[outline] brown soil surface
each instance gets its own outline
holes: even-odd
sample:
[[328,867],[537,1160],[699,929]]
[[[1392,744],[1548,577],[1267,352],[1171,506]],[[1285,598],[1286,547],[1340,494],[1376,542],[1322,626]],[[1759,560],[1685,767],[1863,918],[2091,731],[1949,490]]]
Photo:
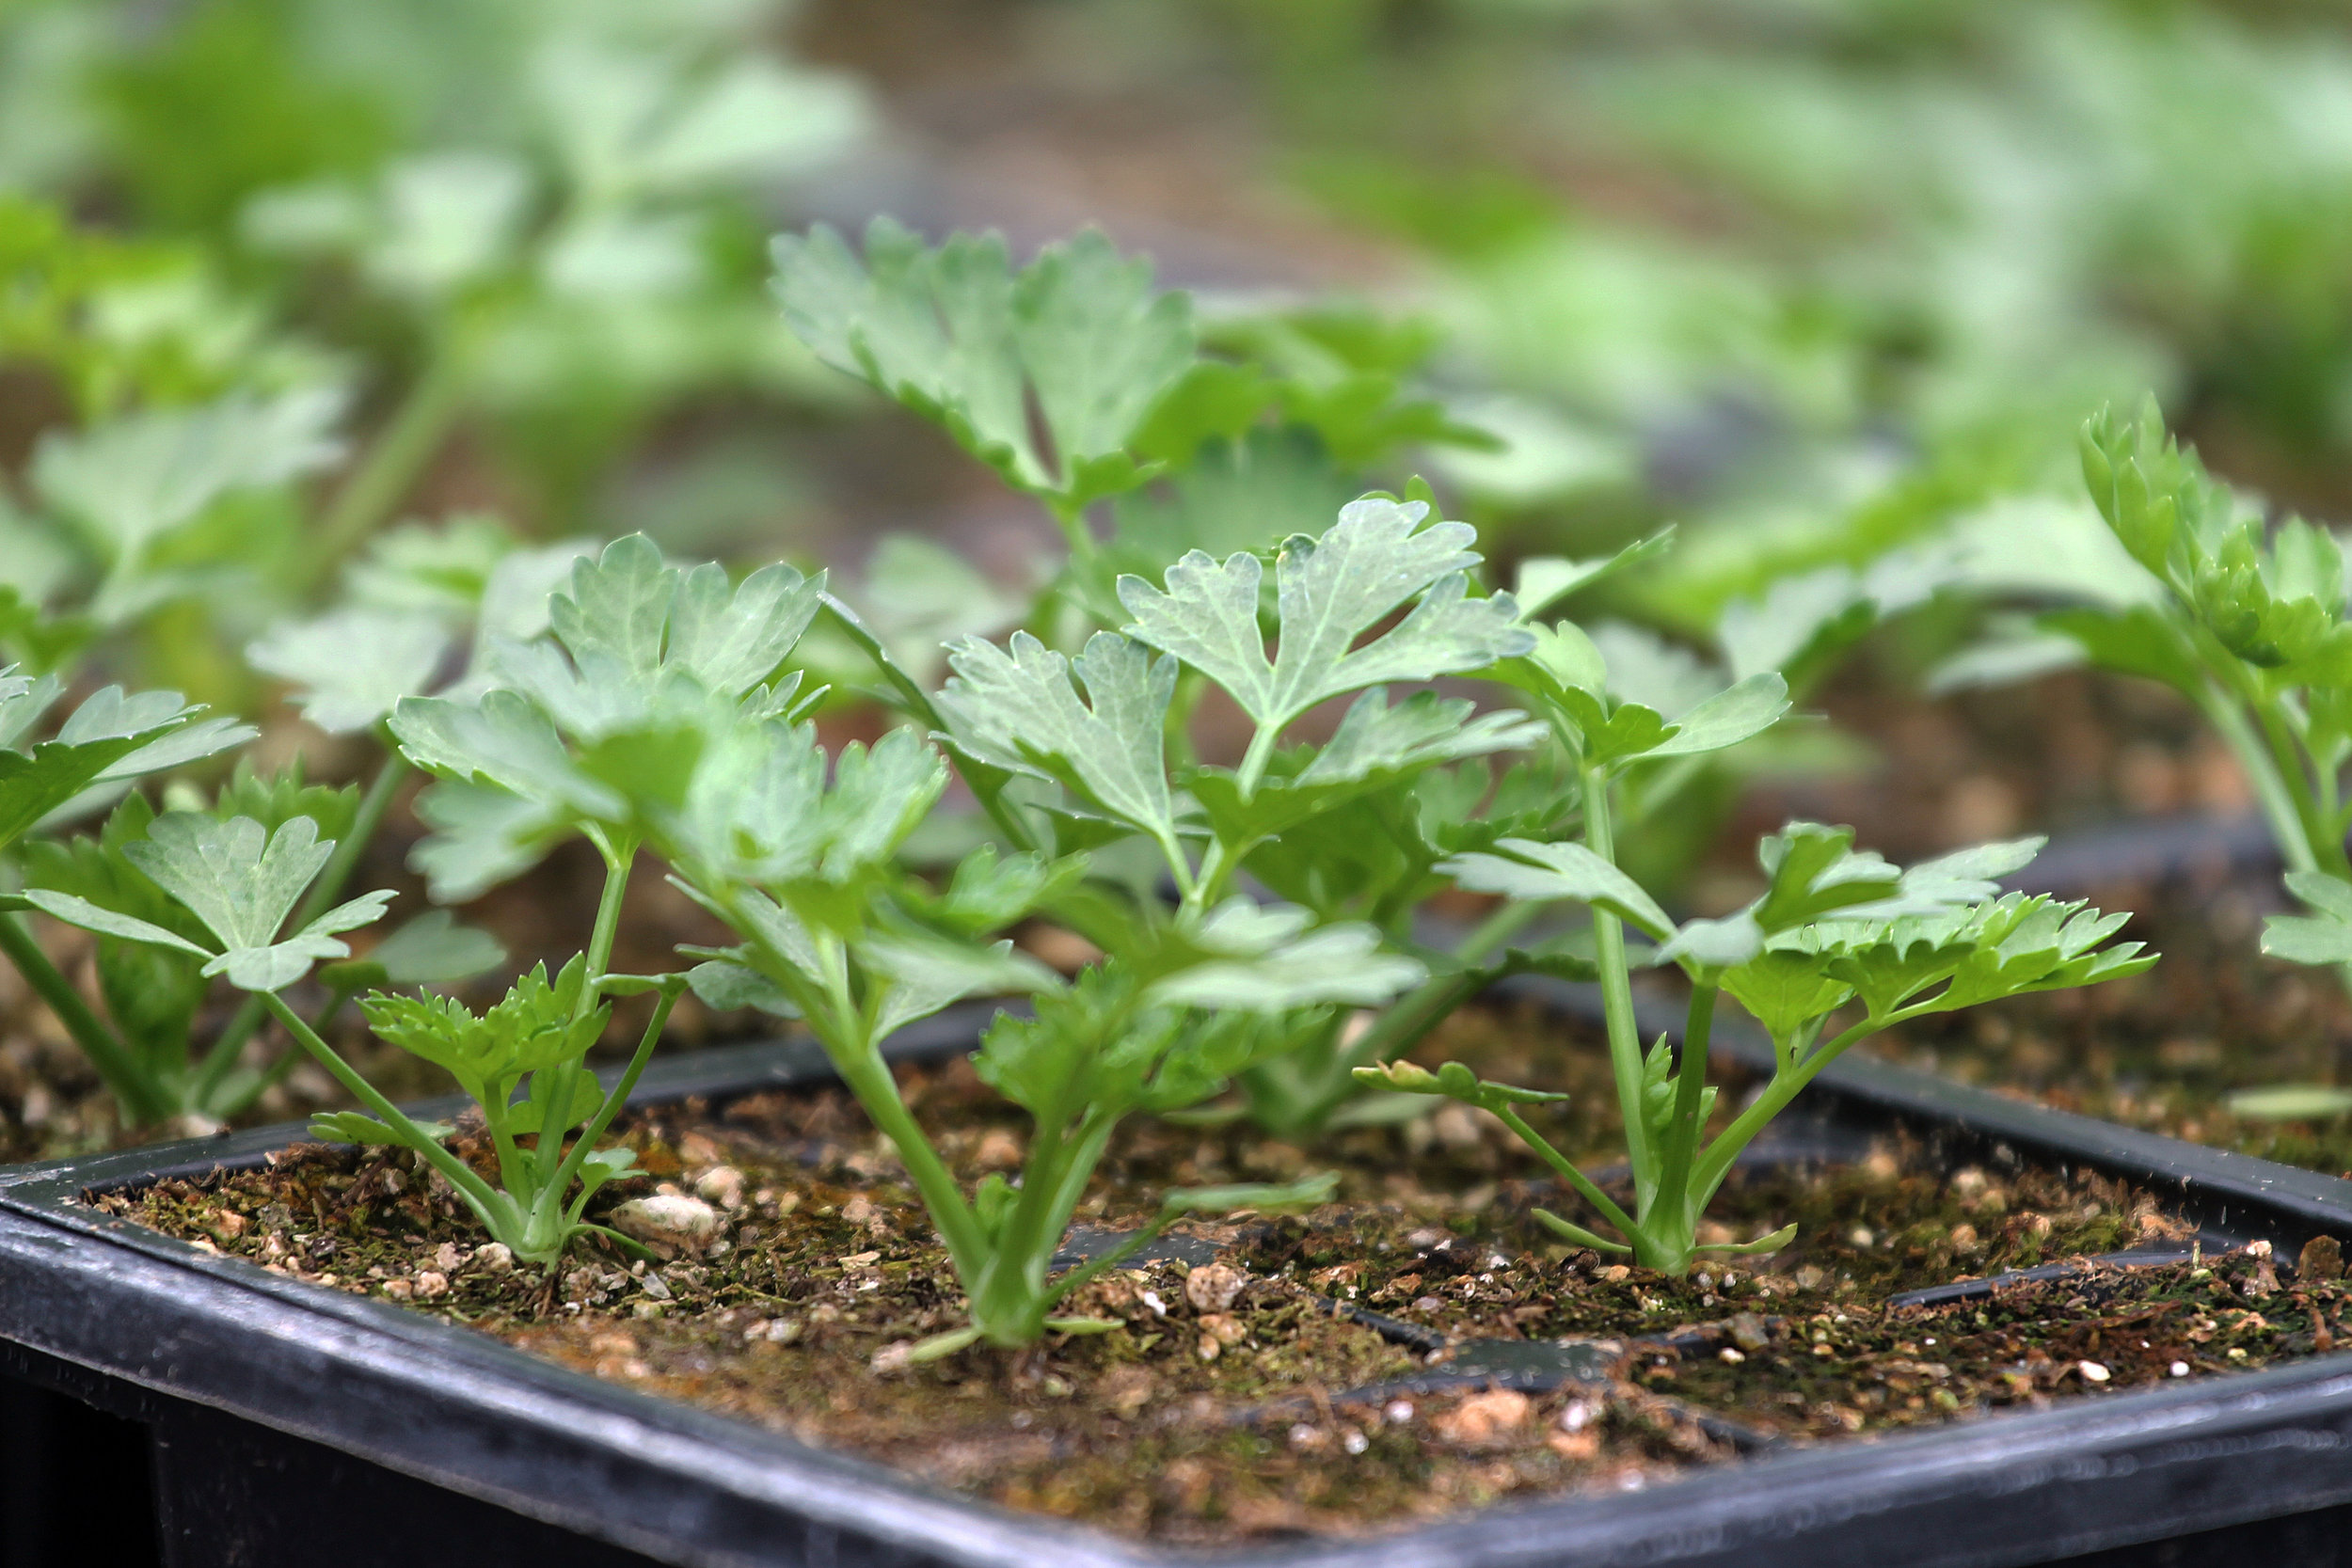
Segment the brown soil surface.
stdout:
[[[1364,1532],[1505,1498],[1640,1487],[1735,1457],[1737,1442],[1811,1441],[2116,1392],[2332,1347],[2344,1287],[2241,1252],[2197,1265],[2095,1270],[1938,1308],[1888,1307],[1889,1293],[2184,1234],[2148,1194],[2037,1170],[1940,1171],[1891,1143],[1851,1166],[1769,1166],[1735,1181],[1715,1209],[1720,1241],[1798,1221],[1800,1239],[1783,1253],[1667,1279],[1550,1240],[1527,1211],[1558,1198],[1500,1126],[1466,1112],[1335,1136],[1311,1160],[1340,1176],[1339,1201],[1304,1216],[1236,1216],[1193,1232],[1223,1246],[1215,1263],[1152,1261],[1096,1280],[1071,1306],[1119,1324],[1113,1331],[906,1366],[907,1346],[961,1323],[960,1292],[891,1154],[844,1096],[818,1091],[650,1113],[626,1132],[650,1174],[617,1192],[700,1194],[723,1214],[719,1243],[701,1255],[634,1266],[592,1247],[552,1275],[499,1267],[469,1214],[408,1157],[304,1148],[267,1169],[103,1199],[109,1210],[321,1285],[393,1299],[611,1380],[696,1402],[812,1442],[864,1453],[966,1496],[1088,1520],[1130,1536],[1206,1544],[1277,1532]],[[1130,1223],[1169,1186],[1297,1174],[1310,1157],[1236,1128],[1183,1130],[1139,1121],[1124,1131],[1079,1218],[1088,1227]],[[1431,1052],[1577,1093],[1545,1128],[1588,1164],[1615,1147],[1602,1052],[1591,1038],[1478,1011],[1459,1018]],[[901,1074],[908,1100],[966,1180],[1018,1162],[1020,1124],[960,1065]],[[1443,1388],[1394,1386],[1477,1355],[1480,1340],[1587,1343],[1595,1376],[1530,1393],[1470,1380]],[[1335,1301],[1412,1325],[1406,1344],[1329,1309]]]

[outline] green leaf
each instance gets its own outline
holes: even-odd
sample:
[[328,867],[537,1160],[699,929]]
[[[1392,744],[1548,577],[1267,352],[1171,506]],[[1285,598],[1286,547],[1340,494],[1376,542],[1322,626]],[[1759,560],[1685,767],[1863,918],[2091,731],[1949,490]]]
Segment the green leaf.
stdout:
[[306,388],[266,399],[240,391],[199,409],[148,409],[71,434],[53,431],[38,446],[29,470],[33,486],[46,506],[83,526],[105,561],[119,567],[137,562],[151,542],[198,516],[220,498],[238,490],[277,484],[326,467],[339,456],[342,446],[333,431],[342,416],[343,399],[339,391]]
[[2352,1089],[2318,1085],[2296,1085],[2270,1086],[2236,1091],[2227,1096],[2225,1102],[2233,1116],[2261,1120],[2328,1120],[2352,1111]]
[[1672,734],[1647,749],[1645,756],[1661,757],[1702,753],[1721,750],[1755,736],[1775,724],[1789,708],[1787,682],[1776,672],[1754,674],[1682,713]]
[[56,917],[105,934],[205,955],[204,975],[226,974],[242,990],[273,992],[301,977],[317,959],[343,958],[349,949],[336,935],[379,918],[390,893],[373,892],[337,907],[281,942],[278,930],[331,854],[333,845],[317,841],[315,825],[307,817],[294,817],[272,834],[248,816],[222,821],[199,812],[173,812],[154,820],[147,838],[124,844],[122,853],[131,863],[196,915],[224,949],[215,955],[176,933],[68,895],[40,892],[26,896]]
[[1371,1006],[1385,1003],[1426,978],[1426,969],[1416,959],[1383,951],[1379,933],[1368,926],[1339,925],[1321,927],[1283,941],[1250,958],[1211,959],[1155,981],[1147,994],[1155,1003],[1249,1012],[1271,1012],[1327,1004]]
[[448,911],[436,909],[416,916],[380,942],[361,958],[329,965],[321,971],[321,980],[335,990],[449,984],[491,971],[506,961],[505,950],[496,938],[480,928],[459,925]]
[[[314,1115],[309,1128],[309,1136],[321,1142],[356,1144],[373,1147],[405,1147],[410,1142],[406,1134],[372,1117],[353,1110]],[[456,1131],[453,1123],[437,1121],[416,1121],[415,1126],[425,1137],[437,1141],[450,1137]]]
[[907,930],[872,934],[856,945],[855,956],[870,972],[889,981],[877,1010],[877,1038],[971,995],[1022,994],[1060,990],[1061,977],[1006,941],[986,944],[950,942]]
[[2080,609],[2054,611],[2040,618],[2039,626],[2077,644],[2084,657],[2098,667],[2158,681],[2193,695],[2201,690],[2202,672],[2195,654],[2180,629],[2153,606],[2137,605],[2119,610]]
[[849,76],[790,67],[762,54],[728,50],[713,60],[695,51],[644,48],[618,37],[564,36],[541,55],[533,76],[536,103],[567,173],[594,204],[689,196],[718,186],[783,181],[807,172],[847,150],[865,129],[868,114],[862,90]]
[[[866,230],[863,265],[834,230],[825,226],[774,241],[775,290],[788,325],[819,357],[945,426],[956,440],[1022,490],[1057,497],[1066,508],[1130,487],[1150,475],[1129,450],[1154,405],[1193,363],[1195,338],[1187,296],[1152,291],[1148,263],[1122,261],[1104,236],[1092,230],[1047,249],[1016,276],[1000,237],[957,234],[934,250],[891,219],[878,216]],[[1044,425],[1042,444],[1031,431],[1031,399]]]
[[[1475,534],[1467,525],[1441,522],[1422,530],[1427,505],[1369,496],[1343,509],[1338,522],[1318,540],[1295,535],[1277,556],[1279,649],[1272,661],[1266,657],[1257,614],[1263,568],[1255,556],[1238,552],[1220,562],[1195,551],[1168,570],[1164,590],[1133,576],[1120,579],[1119,594],[1135,620],[1127,633],[1197,668],[1226,689],[1263,730],[1277,731],[1325,698],[1380,684],[1428,680],[1528,653],[1534,645],[1509,595],[1470,600],[1466,571],[1480,559],[1468,547]],[[1406,601],[1419,599],[1400,624],[1359,648],[1357,641]]]
[[157,925],[103,908],[79,896],[43,889],[30,889],[23,895],[26,903],[64,923],[95,932],[136,942],[176,949],[208,960],[215,956],[211,950]]
[[781,1018],[799,1018],[799,1009],[782,989],[753,967],[731,959],[716,958],[700,963],[688,972],[688,980],[694,994],[707,1006],[717,1011],[755,1008]]
[[2352,964],[2352,886],[2322,871],[2288,873],[2284,883],[2292,894],[2314,910],[2311,915],[2272,915],[2266,919],[2260,950],[2266,956],[2291,962],[2317,965]]
[[588,679],[608,679],[619,673],[645,684],[673,670],[692,676],[705,690],[739,697],[770,677],[805,631],[821,602],[823,578],[808,578],[783,562],[763,568],[733,587],[723,567],[707,563],[685,572],[666,565],[657,546],[644,534],[632,534],[609,545],[598,558],[575,562],[569,590],[556,593],[548,602],[550,627]]
[[1052,860],[1027,851],[1002,857],[994,845],[982,844],[958,863],[948,889],[936,898],[914,897],[927,917],[972,938],[1003,929],[1077,884],[1089,864],[1083,855]]
[[1885,900],[1899,889],[1902,873],[1873,852],[1852,850],[1853,830],[1796,821],[1759,842],[1758,862],[1768,879],[1768,891],[1752,908],[1753,917],[1767,935],[1810,923],[1836,911]]
[[1243,843],[1272,836],[1367,792],[1391,788],[1437,765],[1475,755],[1536,747],[1546,738],[1543,724],[1511,709],[1475,716],[1472,703],[1421,691],[1391,706],[1385,689],[1375,688],[1359,696],[1327,743],[1280,760],[1247,799],[1232,770],[1207,768],[1186,774],[1184,784],[1227,842]]
[[409,864],[425,878],[433,899],[444,903],[465,903],[536,864],[564,828],[564,815],[496,786],[461,782],[440,784],[420,794],[414,805],[416,816],[432,832],[410,851]]
[[1512,592],[1523,616],[1531,621],[1567,598],[1611,577],[1659,558],[1672,547],[1676,531],[1671,525],[1608,556],[1580,561],[1555,557],[1530,557],[1519,562]]
[[1144,644],[1109,632],[1096,633],[1077,660],[1068,659],[1024,632],[1015,634],[1008,650],[969,638],[950,654],[952,675],[938,702],[960,730],[948,739],[988,763],[1061,784],[1096,808],[1164,841],[1174,836],[1173,808],[1165,768],[1165,718],[1175,689],[1175,661],[1154,657]]
[[618,817],[627,806],[622,797],[579,769],[555,725],[537,704],[516,690],[493,689],[475,702],[436,697],[404,699],[392,709],[389,724],[407,760],[437,776],[467,784],[493,785],[541,809],[599,818]]
[[1322,1174],[1281,1184],[1250,1183],[1173,1190],[1162,1196],[1162,1212],[1190,1213],[1204,1212],[1230,1212],[1247,1208],[1266,1213],[1328,1202],[1337,1189],[1337,1176]]
[[0,681],[0,847],[13,842],[32,827],[102,803],[91,792],[211,754],[249,738],[257,732],[229,721],[195,721],[201,709],[184,705],[178,692],[155,691],[129,694],[112,685],[90,695],[64,722],[54,738],[22,750],[23,738],[54,701],[59,686],[53,676],[35,682],[11,676]]
[[255,669],[295,686],[294,702],[310,722],[332,735],[364,731],[388,716],[402,698],[421,695],[430,689],[451,644],[450,635],[437,619],[428,615],[349,607],[309,622],[282,624],[247,648],[246,657]]
[[1453,877],[1463,889],[1528,901],[1573,900],[1607,910],[1654,937],[1663,938],[1674,932],[1675,925],[1657,903],[1629,877],[1584,845],[1572,842],[1548,844],[1512,837],[1497,844],[1498,852],[1460,855],[1440,863],[1438,869]]
[[545,1069],[575,1067],[602,1033],[611,1010],[600,1006],[574,1017],[585,964],[577,958],[550,983],[543,964],[518,976],[500,1002],[478,1015],[454,998],[374,993],[361,1000],[361,1009],[372,1030],[389,1043],[444,1069],[488,1112],[502,1108],[522,1078]]
[[1807,1023],[1835,1010],[1853,994],[1853,987],[1824,973],[1820,954],[1772,949],[1731,968],[1722,975],[1722,986],[1777,1040],[1785,1040]]
[[269,944],[306,890],[332,856],[333,843],[318,841],[315,824],[304,817],[284,824],[273,835],[251,818],[238,817],[223,822],[196,812],[168,812],[155,820],[146,840],[124,847],[131,863],[186,907],[229,948],[256,948]]
[[911,730],[891,731],[869,749],[853,741],[842,749],[827,783],[825,758],[811,726],[772,719],[738,726],[719,738],[696,770],[682,810],[658,817],[656,846],[715,883],[758,883],[775,889],[861,886],[887,869],[897,850],[946,786],[946,770],[939,755]]

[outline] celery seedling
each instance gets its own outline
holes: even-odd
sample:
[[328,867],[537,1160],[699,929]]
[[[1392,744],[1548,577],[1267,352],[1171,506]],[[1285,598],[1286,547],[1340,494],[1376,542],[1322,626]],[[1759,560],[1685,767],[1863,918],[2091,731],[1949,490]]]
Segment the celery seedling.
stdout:
[[[1636,764],[1723,747],[1774,723],[1787,706],[1778,675],[1754,676],[1668,723],[1653,708],[1610,696],[1605,661],[1579,629],[1565,622],[1505,674],[1537,701],[1575,769],[1581,793],[1581,841],[1509,838],[1445,863],[1461,887],[1523,901],[1574,901],[1589,907],[1608,1042],[1632,1174],[1633,1206],[1622,1207],[1524,1121],[1521,1091],[1480,1082],[1456,1064],[1434,1073],[1409,1063],[1358,1069],[1359,1080],[1390,1090],[1447,1095],[1487,1109],[1511,1125],[1617,1233],[1613,1240],[1547,1212],[1544,1222],[1568,1239],[1681,1275],[1707,1247],[1696,1237],[1706,1208],[1740,1154],[1819,1072],[1861,1038],[1910,1019],[2030,991],[2090,984],[2139,973],[2154,960],[2133,942],[2105,945],[2127,916],[1999,892],[1996,880],[2030,861],[2040,840],[1985,846],[1902,870],[1853,847],[1851,831],[1797,822],[1763,841],[1758,853],[1767,891],[1734,916],[1677,924],[1618,865],[1613,785]],[[1774,1068],[1763,1086],[1711,1141],[1705,1134],[1716,1091],[1707,1085],[1708,1043],[1719,995],[1726,993],[1758,1019],[1773,1039]],[[1657,943],[1646,961],[1677,963],[1692,986],[1679,1058],[1661,1040],[1644,1052],[1633,1015],[1628,924]],[[1768,1252],[1788,1241],[1788,1229],[1729,1249]],[[1851,1005],[1862,1016],[1830,1026]]]
[[[520,978],[502,1002],[478,1017],[452,999],[373,994],[362,1006],[379,1036],[442,1067],[477,1101],[498,1152],[501,1181],[493,1186],[442,1145],[453,1127],[410,1119],[357,1072],[280,995],[321,962],[348,957],[340,934],[375,922],[392,895],[380,890],[345,902],[288,932],[289,918],[336,847],[308,816],[294,816],[272,832],[251,817],[172,812],[155,819],[145,837],[125,842],[121,853],[195,923],[162,924],[101,907],[74,895],[36,891],[26,896],[49,914],[100,934],[191,956],[205,976],[225,975],[233,986],[257,995],[282,1026],[368,1109],[319,1117],[312,1129],[319,1137],[411,1148],[445,1178],[497,1240],[522,1260],[552,1265],[575,1236],[605,1228],[583,1219],[583,1207],[599,1186],[630,1168],[631,1153],[594,1148],[641,1072],[683,981],[604,974],[602,951],[576,958],[551,984],[540,969]],[[622,1082],[607,1094],[580,1063],[610,1020],[604,995],[658,990],[660,999]],[[527,1079],[530,1092],[517,1102],[513,1092]],[[525,1150],[516,1140],[535,1133],[535,1148]],[[580,1130],[567,1150],[564,1133]]]
[[[2169,686],[2194,704],[2245,769],[2286,867],[2285,885],[2310,912],[2269,917],[2262,941],[2263,953],[2289,961],[2330,968],[2352,990],[2352,861],[2345,852],[2352,805],[2342,778],[2352,754],[2352,638],[2343,544],[2338,535],[2292,515],[2274,526],[2209,476],[2194,452],[2169,438],[2152,399],[2132,424],[2103,412],[2082,429],[2081,458],[2086,483],[2101,516],[2137,568],[2121,566],[2135,582],[2109,584],[2110,603],[2068,608],[2042,615],[2037,639],[1979,652],[1975,661],[2034,669],[2074,658]],[[2311,1116],[2352,1109],[2352,1089],[2298,1086],[2255,1090],[2233,1101],[2246,1115]]]
[[[0,671],[0,849],[5,849],[45,822],[78,816],[123,791],[132,781],[207,757],[252,736],[253,729],[225,719],[203,719],[175,692],[156,691],[127,695],[118,687],[107,687],[84,701],[47,741],[30,739],[63,686],[54,674],[36,680]],[[181,1108],[129,1045],[92,1010],[16,917],[30,902],[12,896],[0,900],[0,948],[67,1028],[133,1122],[158,1121]]]

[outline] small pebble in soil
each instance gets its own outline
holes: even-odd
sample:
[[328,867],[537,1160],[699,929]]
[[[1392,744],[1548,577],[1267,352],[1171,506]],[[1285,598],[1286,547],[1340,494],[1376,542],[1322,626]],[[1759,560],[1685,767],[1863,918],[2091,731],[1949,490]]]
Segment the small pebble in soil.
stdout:
[[2111,1374],[2109,1369],[2100,1362],[2086,1359],[2078,1363],[2078,1372],[2088,1382],[2095,1384],[2104,1384],[2109,1381]]
[[1481,1448],[1501,1445],[1527,1422],[1533,1403],[1525,1394],[1511,1389],[1495,1389],[1468,1397],[1452,1409],[1434,1418],[1432,1427],[1440,1440],[1459,1447]]
[[745,1178],[742,1173],[731,1166],[721,1165],[705,1172],[694,1183],[694,1193],[698,1197],[730,1211],[740,1210],[744,1205]]
[[2169,1370],[2169,1375],[2174,1378],[2182,1378],[2187,1376],[2190,1370],[2189,1366],[2184,1361],[2176,1360],[2170,1363]]
[[1244,1271],[1226,1263],[1211,1263],[1194,1268],[1186,1277],[1184,1287],[1185,1299],[1196,1310],[1204,1313],[1222,1313],[1231,1308],[1247,1284],[1248,1276]]
[[656,1247],[698,1251],[717,1237],[722,1216],[708,1202],[681,1194],[659,1194],[620,1203],[612,1211],[611,1224],[624,1234]]
[[477,1247],[473,1255],[475,1264],[489,1274],[501,1275],[511,1272],[515,1263],[512,1252],[505,1244],[493,1242]]

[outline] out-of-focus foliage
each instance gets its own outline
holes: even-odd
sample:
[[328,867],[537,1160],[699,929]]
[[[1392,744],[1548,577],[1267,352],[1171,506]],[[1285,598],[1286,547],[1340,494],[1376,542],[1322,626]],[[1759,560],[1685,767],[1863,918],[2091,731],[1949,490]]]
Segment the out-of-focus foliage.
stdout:
[[2322,499],[2352,442],[2352,40],[2331,8],[2091,0],[1344,0],[1308,7],[1168,0],[1262,85],[1298,182],[1338,213],[1419,245],[1431,258],[1454,373],[1500,394],[1490,420],[1511,450],[1454,466],[1493,526],[1620,534],[1662,513],[1685,522],[1683,547],[1644,597],[1647,613],[1695,628],[1788,570],[1862,562],[2007,496],[2072,493],[2072,455],[2061,435],[2092,407],[2152,388],[2252,479]]
[[102,336],[184,336],[139,363],[185,386],[225,358],[251,356],[257,315],[301,323],[362,365],[354,391],[389,415],[388,474],[326,520],[322,556],[339,555],[373,528],[461,419],[493,433],[501,477],[562,530],[586,515],[593,485],[662,409],[718,389],[796,395],[816,381],[807,358],[764,302],[762,240],[794,185],[855,145],[871,121],[864,92],[846,77],[796,65],[773,45],[778,8],[763,0],[704,0],[657,7],[514,0],[451,6],[410,0],[201,0],[160,13],[110,0],[28,0],[0,11],[0,192],[68,200],[175,247],[188,266],[134,250],[85,278],[101,291]]

